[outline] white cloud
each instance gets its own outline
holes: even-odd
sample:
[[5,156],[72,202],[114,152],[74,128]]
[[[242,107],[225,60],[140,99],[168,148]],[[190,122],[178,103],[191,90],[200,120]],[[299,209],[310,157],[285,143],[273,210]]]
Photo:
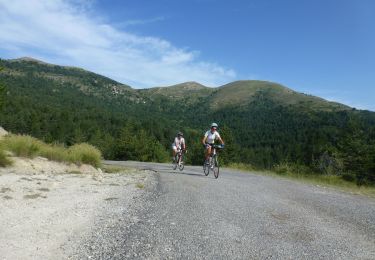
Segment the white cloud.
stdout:
[[108,23],[104,23],[102,17],[92,18],[99,16],[88,9],[88,2],[84,0],[65,1],[61,0],[0,0],[0,53],[6,52],[8,57],[30,56],[54,63],[77,66],[102,74],[119,81],[138,87],[147,87],[159,85],[166,85],[194,80],[207,85],[218,85],[236,78],[236,74],[233,70],[225,68],[216,64],[200,60],[198,51],[191,51],[176,47],[166,40],[153,37],[145,37],[118,30]]
[[130,20],[120,23],[119,26],[126,26],[143,25],[158,22],[163,21],[166,19],[162,16],[158,16],[150,19],[138,20]]

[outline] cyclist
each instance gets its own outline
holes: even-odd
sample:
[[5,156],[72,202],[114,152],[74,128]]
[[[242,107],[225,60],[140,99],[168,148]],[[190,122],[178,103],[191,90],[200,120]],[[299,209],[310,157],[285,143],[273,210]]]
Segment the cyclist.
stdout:
[[216,123],[212,123],[211,125],[211,129],[206,132],[202,140],[202,142],[205,148],[205,160],[207,164],[209,157],[211,153],[211,145],[213,145],[215,141],[215,140],[219,140],[222,145],[224,145],[224,142],[217,131],[218,126]]
[[184,137],[183,139],[183,134],[182,132],[178,132],[176,137],[175,137],[174,141],[172,145],[173,155],[173,159],[174,161],[178,150],[186,151],[186,145]]

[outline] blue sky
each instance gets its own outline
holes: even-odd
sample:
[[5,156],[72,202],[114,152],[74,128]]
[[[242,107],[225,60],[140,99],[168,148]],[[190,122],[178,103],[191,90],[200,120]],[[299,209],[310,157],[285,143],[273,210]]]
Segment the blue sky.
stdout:
[[233,0],[229,1],[209,0],[109,0],[105,1],[73,0],[0,0],[0,57],[8,59],[24,56],[31,56],[52,63],[82,67],[138,88],[172,85],[186,81],[196,81],[209,86],[218,86],[238,79],[254,79],[274,81],[300,92],[311,94],[359,108],[375,111],[375,35],[375,0]]

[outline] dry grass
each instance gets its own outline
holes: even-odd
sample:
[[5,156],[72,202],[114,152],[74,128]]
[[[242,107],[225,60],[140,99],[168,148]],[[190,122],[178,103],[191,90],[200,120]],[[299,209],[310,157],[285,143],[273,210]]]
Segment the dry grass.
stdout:
[[6,155],[5,151],[1,149],[1,146],[0,148],[0,167],[4,167],[8,166],[12,164],[12,162]]
[[105,164],[104,165],[103,163],[102,168],[105,173],[111,173],[116,174],[114,173],[123,174],[134,174],[140,171],[138,169],[125,166],[120,166]]
[[91,145],[84,143],[80,144],[77,144],[72,146],[68,148],[68,160],[75,163],[80,163],[89,164],[97,168],[101,166],[101,157],[102,157],[101,153],[98,149]]
[[30,136],[24,135],[8,135],[0,142],[0,164],[1,166],[2,157],[2,153],[1,151],[6,150],[12,152],[16,156],[29,158],[33,158],[39,156],[44,157],[48,159],[53,161],[64,162],[70,162],[78,164],[89,164],[95,167],[99,167],[101,164],[101,152],[95,147],[85,143],[81,144],[77,144],[67,148],[62,145],[56,144],[47,144],[37,139]]

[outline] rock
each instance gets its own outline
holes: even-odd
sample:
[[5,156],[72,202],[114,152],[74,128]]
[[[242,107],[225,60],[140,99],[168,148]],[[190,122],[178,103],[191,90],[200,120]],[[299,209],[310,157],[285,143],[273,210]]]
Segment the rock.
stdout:
[[0,126],[0,139],[4,136],[8,134],[8,133],[5,129]]

